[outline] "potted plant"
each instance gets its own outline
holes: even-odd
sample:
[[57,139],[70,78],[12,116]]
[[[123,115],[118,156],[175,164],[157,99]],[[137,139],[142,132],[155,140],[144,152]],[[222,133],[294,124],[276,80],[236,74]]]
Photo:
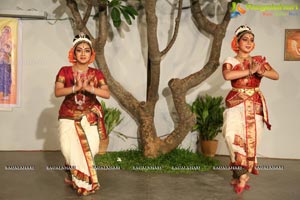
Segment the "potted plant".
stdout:
[[[104,116],[104,122],[107,134],[109,135],[113,130],[116,126],[120,124],[122,120],[121,116],[121,112],[119,109],[115,108],[107,107],[104,101],[103,100],[100,102],[103,110]],[[99,147],[99,152],[97,153],[101,155],[105,154],[109,143],[109,137],[107,137],[107,139],[101,141],[101,143]]]
[[191,107],[192,112],[196,115],[196,123],[193,129],[194,131],[198,131],[199,135],[199,139],[197,145],[197,149],[207,156],[212,157],[215,155],[217,148],[218,142],[215,138],[221,131],[223,123],[223,113],[225,109],[223,105],[223,96],[214,97],[209,95],[204,96],[198,96],[192,104]]

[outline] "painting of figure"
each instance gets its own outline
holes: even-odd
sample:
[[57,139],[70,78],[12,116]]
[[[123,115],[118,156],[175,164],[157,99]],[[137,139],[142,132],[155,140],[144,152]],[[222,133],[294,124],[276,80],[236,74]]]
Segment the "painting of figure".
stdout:
[[285,49],[284,60],[289,61],[300,61],[300,29],[286,29],[285,32]]
[[18,59],[18,23],[19,23],[17,19],[4,18],[0,20],[0,107],[15,107],[18,103],[18,86],[17,82],[18,74]]

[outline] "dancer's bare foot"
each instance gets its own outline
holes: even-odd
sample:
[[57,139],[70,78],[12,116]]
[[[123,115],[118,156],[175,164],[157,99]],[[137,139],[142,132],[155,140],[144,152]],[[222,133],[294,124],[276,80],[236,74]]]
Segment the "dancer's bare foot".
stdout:
[[244,174],[241,176],[240,177],[237,184],[234,187],[236,193],[238,194],[242,193],[244,189],[249,190],[250,188],[251,187],[247,184],[247,180],[248,182],[250,178],[247,174]]
[[[230,183],[231,185],[235,185],[240,183],[240,180],[238,179],[232,178],[234,179],[231,179]],[[246,173],[245,175],[247,175],[244,179],[246,183],[247,182],[248,182],[250,178]]]
[[230,182],[231,186],[232,184],[233,186],[238,184],[239,183],[239,179],[235,179],[233,178]]

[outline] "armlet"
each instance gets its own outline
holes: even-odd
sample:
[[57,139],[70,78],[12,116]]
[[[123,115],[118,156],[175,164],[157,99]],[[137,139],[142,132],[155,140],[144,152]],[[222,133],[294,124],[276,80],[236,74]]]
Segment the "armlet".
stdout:
[[99,88],[104,85],[108,85],[107,84],[104,79],[100,79],[102,80],[99,80],[98,85]]
[[56,82],[65,83],[65,77],[61,76],[58,76],[56,80]]
[[225,70],[231,70],[232,69],[232,65],[228,63],[224,63],[223,66],[222,70],[224,71]]
[[262,66],[264,66],[265,70],[269,71],[273,69],[272,68],[269,64],[270,63],[266,63]]

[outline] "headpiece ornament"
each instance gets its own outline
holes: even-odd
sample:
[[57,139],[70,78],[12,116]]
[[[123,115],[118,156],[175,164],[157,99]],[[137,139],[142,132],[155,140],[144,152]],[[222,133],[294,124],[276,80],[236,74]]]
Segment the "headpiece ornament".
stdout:
[[74,46],[79,43],[82,42],[86,42],[91,45],[92,45],[92,43],[89,37],[89,36],[82,32],[79,33],[79,34],[74,37],[73,42],[73,46]]
[[241,35],[242,37],[243,33],[252,33],[250,34],[254,35],[250,27],[246,25],[242,25],[238,27],[235,32],[235,36],[239,39]]

